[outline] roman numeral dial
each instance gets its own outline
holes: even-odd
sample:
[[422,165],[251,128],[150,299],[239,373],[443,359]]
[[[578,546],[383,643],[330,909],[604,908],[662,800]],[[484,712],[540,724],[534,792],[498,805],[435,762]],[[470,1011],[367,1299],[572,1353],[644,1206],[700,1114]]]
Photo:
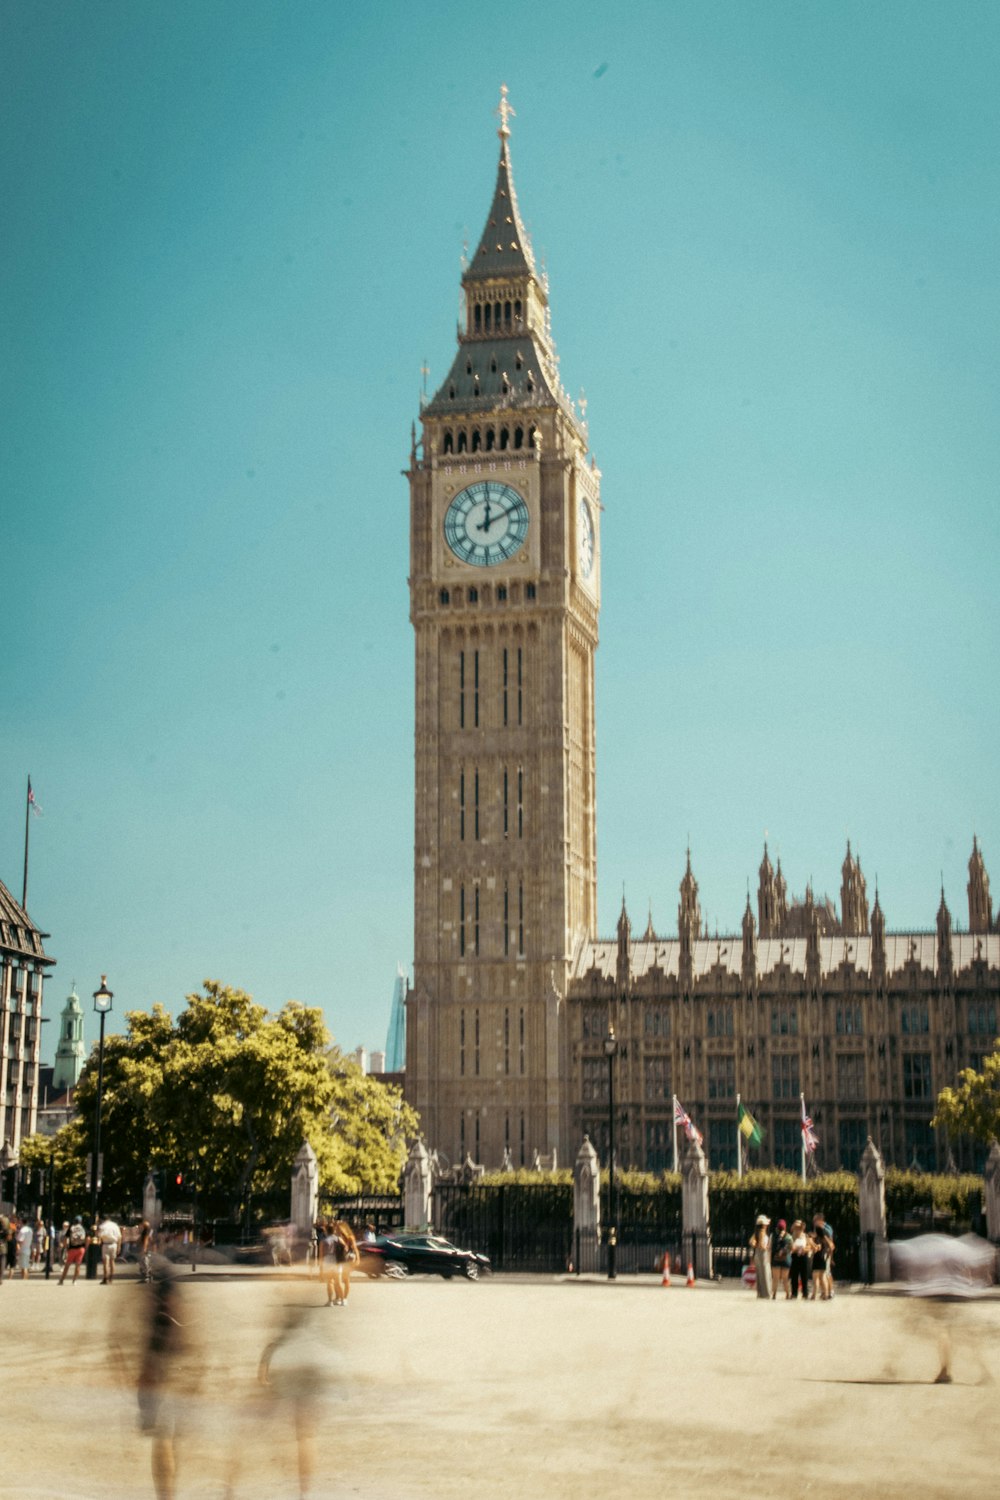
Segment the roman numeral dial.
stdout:
[[479,481],[462,490],[452,499],[444,518],[444,536],[449,549],[461,561],[480,568],[494,566],[512,557],[523,545],[528,534],[529,514],[525,499],[510,485],[496,480]]

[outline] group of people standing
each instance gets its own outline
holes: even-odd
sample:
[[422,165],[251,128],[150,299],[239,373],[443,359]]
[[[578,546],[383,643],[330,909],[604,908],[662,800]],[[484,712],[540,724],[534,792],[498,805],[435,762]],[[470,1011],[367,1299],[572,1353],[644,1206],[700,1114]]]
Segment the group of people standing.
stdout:
[[41,1220],[33,1223],[25,1217],[1,1215],[0,1220],[0,1283],[4,1277],[12,1279],[16,1269],[22,1279],[27,1279],[30,1267],[41,1263],[47,1251],[49,1231]]
[[835,1243],[833,1230],[822,1214],[815,1215],[810,1229],[802,1219],[793,1220],[790,1229],[785,1219],[779,1219],[771,1232],[771,1221],[765,1214],[759,1214],[749,1245],[752,1251],[758,1297],[774,1301],[782,1290],[786,1299],[830,1300],[834,1296],[833,1267]]

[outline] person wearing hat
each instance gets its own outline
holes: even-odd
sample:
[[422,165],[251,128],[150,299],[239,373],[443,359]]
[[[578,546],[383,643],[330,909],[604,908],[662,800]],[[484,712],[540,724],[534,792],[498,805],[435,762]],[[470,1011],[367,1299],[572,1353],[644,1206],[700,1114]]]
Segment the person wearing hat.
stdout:
[[770,1253],[772,1280],[772,1299],[776,1299],[779,1289],[783,1289],[786,1300],[791,1298],[790,1275],[792,1237],[788,1232],[786,1220],[779,1219],[771,1239]]
[[758,1298],[771,1300],[772,1290],[770,1250],[771,1239],[768,1230],[771,1222],[765,1214],[759,1214],[756,1220],[755,1229],[750,1241],[756,1275],[756,1289]]
[[58,1285],[62,1285],[71,1266],[74,1268],[73,1283],[78,1279],[80,1267],[83,1262],[87,1243],[87,1233],[83,1225],[81,1215],[76,1215],[69,1229],[66,1241],[66,1255],[65,1264]]

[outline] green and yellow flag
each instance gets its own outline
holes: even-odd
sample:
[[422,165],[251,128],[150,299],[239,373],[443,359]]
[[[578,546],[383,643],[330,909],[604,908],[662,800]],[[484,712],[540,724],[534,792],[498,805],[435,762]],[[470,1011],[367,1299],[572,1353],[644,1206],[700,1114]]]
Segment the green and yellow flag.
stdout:
[[740,1102],[738,1106],[738,1129],[751,1145],[758,1146],[762,1143],[763,1131],[748,1109]]

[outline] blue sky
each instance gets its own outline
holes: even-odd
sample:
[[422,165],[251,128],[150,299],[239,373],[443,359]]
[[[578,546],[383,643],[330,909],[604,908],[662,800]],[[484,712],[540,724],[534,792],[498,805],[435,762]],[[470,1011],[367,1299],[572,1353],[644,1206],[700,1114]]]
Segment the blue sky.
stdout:
[[504,5],[495,15],[456,4],[27,3],[0,5],[0,393],[6,620],[0,743],[0,876],[19,897],[26,774],[45,812],[33,825],[29,906],[58,962],[49,996],[91,992],[107,971],[117,1009],[178,1004],[208,976],[243,986],[271,1007],[291,998],[322,1005],[338,1041],[382,1045],[396,963],[412,957],[412,637],[408,621],[406,460],[425,358],[435,387],[452,357],[463,239],[479,236],[494,182],[499,82],[511,89],[515,180],[535,249],[547,262],[564,384],[587,395],[592,448],[603,473],[603,607],[597,681],[600,924],[610,934],[625,888],[634,923],[672,931],[687,838],[709,923],[735,928],[767,834],[794,891],[836,892],[848,835],[893,927],[932,926],[942,875],[955,919],[964,926],[966,863],[975,830],[1000,888],[998,644],[998,11],[992,4],[770,4]]

